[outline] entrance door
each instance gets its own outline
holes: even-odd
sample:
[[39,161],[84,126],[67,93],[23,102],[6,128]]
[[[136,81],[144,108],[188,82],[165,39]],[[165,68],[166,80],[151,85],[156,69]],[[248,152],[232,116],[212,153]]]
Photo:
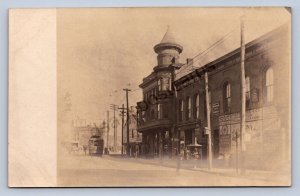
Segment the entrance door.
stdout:
[[193,143],[193,137],[192,130],[186,130],[185,133],[185,145],[188,145]]

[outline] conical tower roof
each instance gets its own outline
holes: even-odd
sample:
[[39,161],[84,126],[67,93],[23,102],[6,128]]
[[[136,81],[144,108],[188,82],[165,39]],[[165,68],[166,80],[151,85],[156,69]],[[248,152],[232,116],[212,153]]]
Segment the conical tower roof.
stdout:
[[174,37],[175,37],[173,33],[172,32],[171,28],[168,26],[167,30],[162,39],[160,43],[155,46],[154,45],[154,49],[156,53],[162,49],[165,48],[172,48],[178,50],[179,53],[181,53],[183,48],[182,47],[181,45],[176,42]]
[[167,30],[162,39],[160,43],[173,43],[177,44],[176,43],[173,33],[170,28],[169,25],[167,29]]

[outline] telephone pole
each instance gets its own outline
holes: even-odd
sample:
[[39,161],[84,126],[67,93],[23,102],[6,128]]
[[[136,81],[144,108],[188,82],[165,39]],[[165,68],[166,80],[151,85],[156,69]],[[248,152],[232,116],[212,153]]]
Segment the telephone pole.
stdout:
[[121,108],[117,108],[121,110],[121,114],[120,112],[122,119],[122,151],[121,153],[123,156],[124,152],[124,140],[123,142],[124,136],[123,134],[124,130],[124,117],[126,113],[125,111],[126,107],[125,109],[124,105],[123,103]]
[[208,86],[208,74],[206,70],[205,75],[205,87],[206,101],[207,117],[207,126],[206,133],[208,136],[208,169],[212,169],[212,141],[211,135],[212,131],[211,130],[210,113],[210,105]]
[[244,31],[244,19],[242,15],[241,20],[241,116],[240,121],[241,119],[240,126],[240,147],[241,157],[240,155],[241,162],[240,167],[241,165],[241,171],[243,174],[245,170],[244,159],[245,146],[244,139],[245,130],[246,110],[246,99],[245,90],[246,92],[245,85],[245,50]]
[[118,108],[118,106],[114,104],[111,104],[110,107],[110,109],[112,109],[114,113],[112,114],[114,114],[113,119],[114,119],[113,121],[114,135],[114,151],[116,151],[117,143],[116,145],[117,141],[117,134],[116,125],[115,112]]
[[127,134],[127,138],[126,153],[128,157],[130,152],[129,143],[129,105],[128,92],[131,91],[130,89],[126,88],[124,89],[123,89],[126,93],[126,106],[127,118],[126,123],[127,127],[127,131],[126,136]]

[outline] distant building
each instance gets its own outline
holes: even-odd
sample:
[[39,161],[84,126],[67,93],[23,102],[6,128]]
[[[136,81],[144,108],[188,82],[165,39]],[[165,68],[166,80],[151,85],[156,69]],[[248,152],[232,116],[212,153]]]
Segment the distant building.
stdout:
[[[142,134],[137,131],[137,121],[136,112],[133,107],[129,110],[130,115],[129,118],[129,150],[130,156],[139,156],[141,152],[141,146],[142,138]],[[125,121],[123,129],[123,151],[125,155],[126,153],[126,149],[128,145],[127,142],[127,122]]]
[[73,137],[74,139],[72,143],[74,149],[74,147],[77,147],[81,151],[88,146],[90,138],[93,136],[97,135],[103,138],[104,131],[104,127],[99,127],[95,125],[91,126],[92,125],[87,125],[84,123],[75,123],[74,121],[73,128]]
[[[179,55],[183,49],[172,37],[168,30],[161,42],[153,48],[158,55],[158,65],[154,67],[153,72],[145,78],[140,86],[143,90],[144,97],[142,101],[137,103],[138,113],[138,131],[143,134],[142,143],[144,156],[174,155],[180,152],[180,144],[188,145],[196,143],[202,145],[201,152],[205,159],[207,152],[207,135],[203,132],[207,124],[204,73],[208,71],[209,97],[209,103],[211,111],[210,117],[212,130],[213,153],[215,159],[229,158],[230,164],[234,165],[237,152],[237,142],[240,137],[241,87],[240,82],[240,48],[233,51],[199,68],[194,69],[179,78],[176,74],[176,69],[181,66],[178,62]],[[274,168],[280,166],[284,160],[289,160],[290,134],[290,101],[291,88],[290,83],[291,79],[290,66],[290,28],[287,24],[246,44],[245,64],[246,96],[246,132],[243,134],[246,148],[245,156],[247,168],[271,168],[269,160]],[[193,68],[193,61],[189,58],[186,66]]]

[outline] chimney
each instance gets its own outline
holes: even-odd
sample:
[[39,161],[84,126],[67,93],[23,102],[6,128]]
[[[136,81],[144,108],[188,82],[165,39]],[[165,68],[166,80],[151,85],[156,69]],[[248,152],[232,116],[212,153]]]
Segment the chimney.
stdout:
[[187,58],[187,65],[192,65],[193,63],[193,59],[191,58]]

